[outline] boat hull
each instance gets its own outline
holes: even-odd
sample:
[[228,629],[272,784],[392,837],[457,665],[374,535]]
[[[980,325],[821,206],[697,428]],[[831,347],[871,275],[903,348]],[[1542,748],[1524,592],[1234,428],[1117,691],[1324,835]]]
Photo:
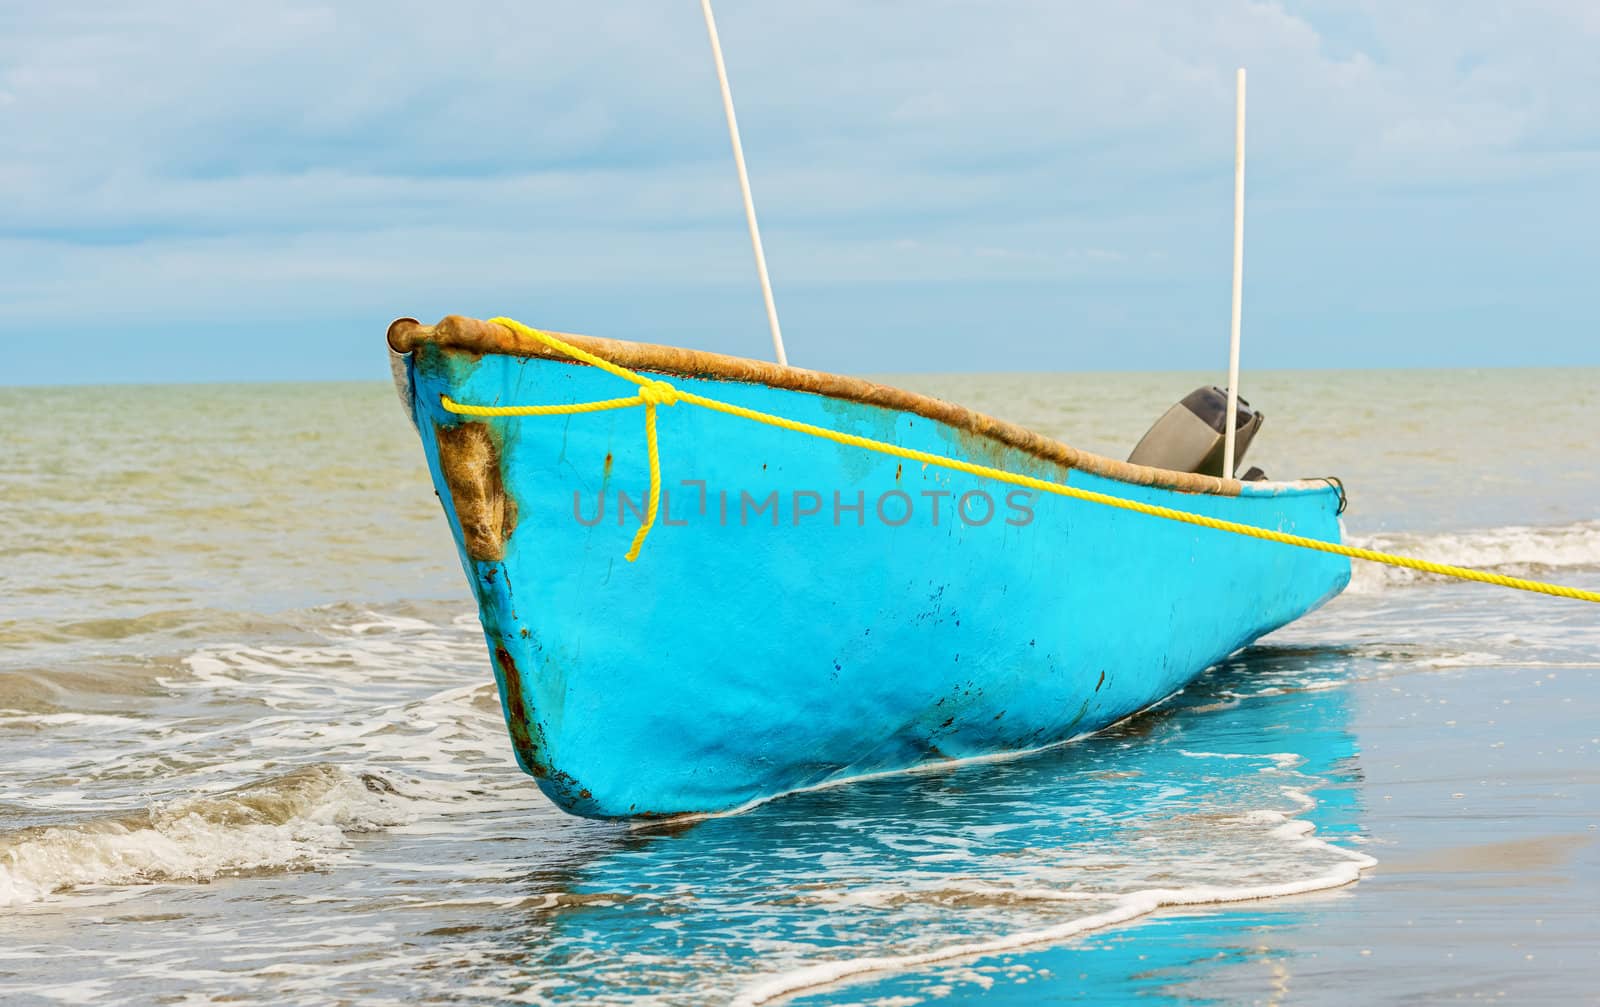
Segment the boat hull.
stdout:
[[[425,343],[403,357],[401,378],[479,610],[517,760],[559,807],[589,817],[654,817],[730,810],[797,789],[944,762],[1032,750],[1101,729],[1173,694],[1222,658],[1335,596],[1349,580],[1348,560],[1014,487],[866,451],[687,405],[657,408],[665,510],[635,563],[625,561],[649,483],[642,409],[478,420],[445,411],[440,396],[476,404],[568,404],[627,396],[633,388],[594,368],[546,358],[467,353]],[[1337,491],[1301,484],[1246,485],[1236,496],[1184,492],[1103,478],[909,411],[750,382],[661,374],[678,387],[780,416],[1101,492],[1323,539],[1339,539]]]

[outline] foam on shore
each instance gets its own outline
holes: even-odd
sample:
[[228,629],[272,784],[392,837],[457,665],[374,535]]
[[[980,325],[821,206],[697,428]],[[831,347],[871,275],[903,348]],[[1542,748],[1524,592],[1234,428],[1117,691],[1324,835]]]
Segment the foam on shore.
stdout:
[[[1586,521],[1554,526],[1508,526],[1468,531],[1428,533],[1386,533],[1369,536],[1352,536],[1349,544],[1376,550],[1413,556],[1435,562],[1491,571],[1513,576],[1540,577],[1563,571],[1600,569],[1600,521]],[[1443,578],[1408,569],[1355,561],[1349,592],[1356,594],[1370,594],[1423,582],[1438,582]]]
[[0,906],[28,904],[58,892],[88,886],[208,881],[225,876],[282,870],[306,869],[329,865],[349,844],[349,835],[404,823],[412,818],[405,799],[385,777],[318,764],[217,794],[156,803],[139,812],[22,829],[0,835]]
[[[1201,885],[1179,888],[1153,888],[1118,895],[1110,907],[1051,926],[973,942],[956,943],[917,954],[856,957],[823,962],[774,975],[745,986],[731,1002],[736,1007],[754,1007],[802,992],[926,966],[989,957],[1039,945],[1057,944],[1090,932],[1125,924],[1163,909],[1235,903],[1300,895],[1349,885],[1359,879],[1362,871],[1378,863],[1373,857],[1316,839],[1310,823],[1271,812],[1258,812],[1250,816],[1257,821],[1276,820],[1271,837],[1305,849],[1330,852],[1340,858],[1321,873],[1300,879],[1270,884],[1242,885]],[[1008,897],[1053,902],[1073,902],[1093,898],[1078,893],[1045,889],[1011,889]]]

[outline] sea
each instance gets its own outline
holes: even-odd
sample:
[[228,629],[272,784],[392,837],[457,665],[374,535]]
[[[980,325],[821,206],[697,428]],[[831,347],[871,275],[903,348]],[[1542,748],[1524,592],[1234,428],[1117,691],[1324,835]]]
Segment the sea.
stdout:
[[[733,816],[645,827],[567,817],[515,768],[471,599],[413,433],[387,384],[359,383],[0,389],[0,1001],[9,1004],[599,1004],[996,1005],[1062,1003],[1229,1004],[1600,1003],[1600,606],[1360,564],[1342,597],[1229,659],[1163,705],[1088,739],[1017,759],[950,766],[793,795]],[[1348,539],[1377,548],[1600,590],[1600,370],[1249,372],[1244,393],[1267,417],[1248,459],[1274,477],[1338,476],[1348,489]],[[885,379],[1002,416],[1089,450],[1122,457],[1169,405],[1212,374],[905,375]]]

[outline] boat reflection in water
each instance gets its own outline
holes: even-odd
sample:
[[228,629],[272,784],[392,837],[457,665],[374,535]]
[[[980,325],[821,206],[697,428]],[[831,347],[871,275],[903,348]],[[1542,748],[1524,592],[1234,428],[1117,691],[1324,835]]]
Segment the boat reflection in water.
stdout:
[[526,867],[520,908],[483,925],[496,934],[497,980],[551,998],[577,995],[687,1003],[735,996],[754,1002],[788,987],[851,971],[862,959],[894,959],[972,944],[1022,945],[1026,935],[1059,934],[1058,946],[1031,944],[1025,954],[944,960],[820,988],[799,997],[806,1004],[973,993],[1031,1003],[1045,992],[1035,983],[1058,982],[1061,995],[1127,995],[1130,981],[1157,998],[1177,968],[1186,976],[1255,951],[1258,903],[1230,911],[1210,905],[1157,916],[1147,926],[1101,929],[1076,942],[1066,934],[1094,919],[1136,918],[1154,889],[1184,897],[1224,899],[1257,890],[1326,887],[1354,877],[1363,860],[1348,841],[1358,830],[1360,770],[1342,680],[1351,662],[1340,650],[1263,647],[1237,658],[1158,709],[1093,738],[1023,759],[878,779],[792,796],[743,814],[673,828],[620,830],[600,823],[572,824],[592,838]]

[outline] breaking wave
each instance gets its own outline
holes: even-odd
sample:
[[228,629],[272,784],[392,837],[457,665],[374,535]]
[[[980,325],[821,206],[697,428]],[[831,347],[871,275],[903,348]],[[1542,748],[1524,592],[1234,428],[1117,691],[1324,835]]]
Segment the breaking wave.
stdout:
[[[1600,569],[1600,520],[1553,526],[1507,526],[1478,530],[1422,534],[1408,533],[1385,533],[1369,536],[1351,536],[1350,544],[1371,549],[1414,556],[1434,562],[1487,570],[1513,576],[1532,577],[1545,576],[1556,572]],[[1356,561],[1349,591],[1356,594],[1369,594],[1421,582],[1438,582],[1445,578],[1416,571]]]
[[[311,629],[292,640],[263,644],[213,643],[175,660],[153,661],[140,678],[160,689],[166,717],[0,708],[0,729],[39,735],[42,743],[10,765],[32,781],[0,782],[0,807],[27,811],[10,829],[0,829],[0,906],[26,905],[85,888],[179,882],[324,868],[348,856],[352,836],[471,810],[482,813],[536,799],[537,792],[513,766],[475,619],[466,614],[442,624],[399,614],[353,613],[338,608],[293,615]],[[54,672],[54,691],[95,703],[99,680],[70,684]],[[86,759],[87,740],[68,746],[51,739],[91,736],[95,755]]]
[[405,823],[412,818],[405,799],[388,779],[373,773],[354,773],[322,763],[224,792],[152,804],[143,811],[0,833],[0,906],[30,903],[56,892],[87,886],[204,881],[253,873],[327,866],[349,845],[349,835]]

